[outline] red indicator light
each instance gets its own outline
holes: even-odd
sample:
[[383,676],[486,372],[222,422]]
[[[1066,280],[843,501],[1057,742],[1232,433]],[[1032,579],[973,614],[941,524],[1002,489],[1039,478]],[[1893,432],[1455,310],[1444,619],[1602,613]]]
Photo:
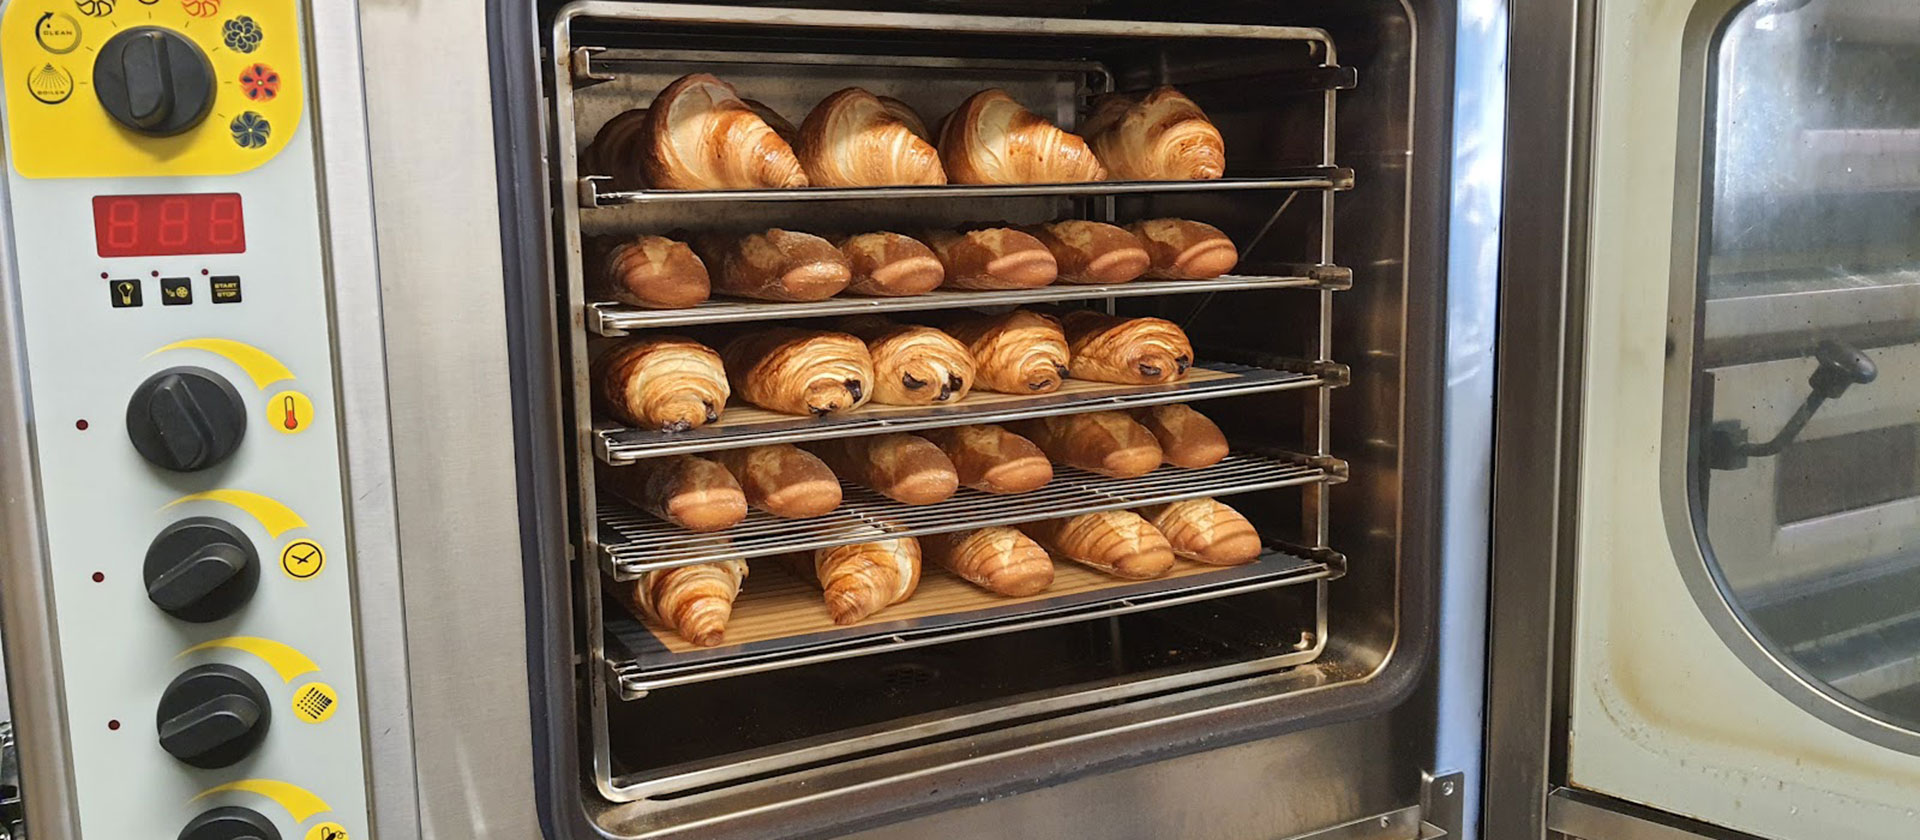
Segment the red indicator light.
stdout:
[[244,215],[241,196],[236,193],[190,194],[99,196],[93,198],[97,254],[105,258],[241,253],[246,250]]

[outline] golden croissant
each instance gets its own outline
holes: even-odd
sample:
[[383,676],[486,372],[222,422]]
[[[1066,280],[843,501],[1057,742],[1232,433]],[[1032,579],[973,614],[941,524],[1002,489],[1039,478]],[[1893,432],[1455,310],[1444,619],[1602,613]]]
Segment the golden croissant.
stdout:
[[1060,322],[1050,316],[1028,310],[1014,310],[1001,315],[971,318],[953,324],[947,332],[968,346],[976,364],[976,388],[1008,394],[1044,394],[1057,390],[1069,373],[1069,350]]
[[859,407],[871,399],[874,374],[872,360],[865,342],[849,334],[787,327],[772,327],[747,333],[726,344],[721,353],[729,379],[744,399],[764,409],[787,414],[822,416]]
[[887,405],[930,405],[959,401],[969,393],[975,378],[975,363],[967,346],[946,333],[932,327],[900,324],[878,316],[845,319],[840,325],[842,329],[865,340],[872,358],[875,375],[872,401]]
[[748,574],[748,565],[739,559],[715,562],[651,571],[627,586],[624,593],[628,607],[653,622],[668,628],[690,643],[707,648],[722,643],[734,603]]
[[1224,138],[1196,103],[1170,86],[1162,86],[1142,96],[1110,93],[1096,101],[1092,113],[1082,128],[1097,157],[1114,178],[1124,180],[1208,180],[1222,178],[1225,168]]
[[879,96],[878,100],[886,110],[903,123],[917,136],[931,144],[936,140],[928,129],[926,124],[917,111],[903,101],[893,97]]
[[657,189],[713,190],[806,187],[810,183],[790,145],[726,83],[709,74],[691,74],[674,81],[655,98],[648,109],[641,151],[641,166],[647,185]]
[[1194,354],[1190,340],[1179,326],[1163,319],[1147,317],[1130,318],[1080,310],[1068,314],[1063,323],[1073,361],[1073,373],[1076,378],[1120,384],[1145,385],[1167,383],[1183,377],[1192,365]]
[[989,88],[974,95],[947,117],[941,132],[938,151],[950,182],[968,184],[1012,184],[1105,181],[1109,174],[1083,138],[1061,129],[1024,107],[1003,90]]
[[888,606],[904,601],[913,594],[920,579],[922,562],[920,544],[912,537],[902,538],[816,550],[813,557],[812,573],[823,590],[825,603],[834,623],[842,625],[854,624]]
[[903,185],[936,185],[948,183],[936,150],[874,95],[857,87],[839,90],[818,104],[800,125],[799,159],[812,185],[826,187],[865,187]]
[[635,427],[672,432],[689,430],[719,420],[731,392],[720,354],[700,343],[680,336],[657,335],[626,341],[603,353],[593,364],[592,377],[596,385],[595,396],[602,408],[619,420]]
[[975,530],[929,536],[922,539],[922,546],[926,556],[968,582],[1001,595],[1020,597],[1036,594],[1048,587],[1054,579],[1054,568],[1050,556],[1030,538],[1012,527],[989,527]]
[[642,138],[646,137],[647,108],[625,111],[606,122],[580,157],[580,168],[583,173],[609,176],[616,190],[637,190],[646,187],[642,167],[644,156]]

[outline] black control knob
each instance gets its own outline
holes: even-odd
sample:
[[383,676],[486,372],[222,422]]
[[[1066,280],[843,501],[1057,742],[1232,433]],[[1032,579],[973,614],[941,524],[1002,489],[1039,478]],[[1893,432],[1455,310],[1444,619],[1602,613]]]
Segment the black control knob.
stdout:
[[210,663],[189,670],[169,684],[162,695],[156,718],[160,746],[183,763],[206,770],[230,766],[245,757],[264,739],[271,722],[270,700],[258,681],[238,667]]
[[115,120],[135,132],[158,137],[172,136],[189,130],[204,120],[212,108],[217,83],[211,62],[199,46],[178,32],[155,26],[140,26],[115,34],[99,50],[94,62],[93,83],[100,104]]
[[230,806],[206,811],[190,821],[178,836],[177,840],[281,840],[282,836],[267,817],[249,808]]
[[145,559],[143,573],[149,599],[162,610],[181,620],[198,623],[215,621],[233,614],[253,596],[259,579],[258,551],[244,533],[228,522],[211,517],[196,517],[177,522],[162,531],[149,547]]
[[238,447],[246,430],[246,411],[239,394],[227,380],[210,371],[190,366],[165,370],[147,379],[136,391],[127,408],[127,430],[135,448],[151,463],[169,470],[187,472],[209,468],[228,458]]

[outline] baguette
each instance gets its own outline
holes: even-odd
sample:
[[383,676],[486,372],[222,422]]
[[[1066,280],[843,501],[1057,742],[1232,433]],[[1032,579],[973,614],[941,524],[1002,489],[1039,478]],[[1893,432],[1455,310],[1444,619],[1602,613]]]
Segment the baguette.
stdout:
[[1150,473],[1162,463],[1163,453],[1151,432],[1123,412],[1103,411],[1084,414],[1046,417],[1009,424],[1011,430],[1037,444],[1054,462],[1113,477],[1132,478]]
[[719,421],[731,392],[721,355],[693,339],[669,335],[656,335],[622,342],[600,354],[591,366],[595,402],[613,417],[632,426],[669,432],[684,431]]
[[659,236],[639,236],[628,238],[606,238],[590,242],[589,293],[626,304],[655,309],[675,309],[692,307],[708,299],[711,286],[707,267],[686,243]]
[[1164,384],[1183,378],[1195,358],[1191,342],[1178,325],[1160,318],[1127,318],[1083,310],[1068,313],[1063,323],[1076,378],[1117,384],[1142,385]]
[[976,317],[955,322],[947,329],[950,334],[967,346],[976,363],[976,388],[1008,394],[1044,394],[1057,390],[1069,373],[1069,350],[1060,322],[1050,316],[1028,310],[1014,310],[1001,315]]
[[739,523],[746,515],[747,503],[740,485],[726,469],[714,461],[690,455],[678,455],[645,460],[629,466],[604,471],[603,485],[614,493],[656,517],[691,531],[704,532],[723,530]]
[[951,460],[935,445],[923,438],[905,432],[868,437],[831,440],[814,443],[810,447],[838,476],[871,489],[903,505],[926,505],[944,501],[954,494],[959,484],[957,473]]
[[852,277],[848,257],[826,239],[811,234],[774,228],[744,236],[709,234],[695,236],[692,245],[711,270],[713,290],[724,294],[755,299],[788,302],[824,300],[846,289]]
[[1201,498],[1141,508],[1138,512],[1166,537],[1174,553],[1182,558],[1211,565],[1229,566],[1247,564],[1258,558],[1263,548],[1259,534],[1246,518],[1228,505],[1211,498]]
[[920,540],[925,556],[965,580],[989,591],[1006,596],[1022,597],[1036,594],[1046,589],[1055,578],[1052,559],[1037,543],[1016,529],[1008,527],[989,527],[975,530],[928,536]]
[[1056,520],[1028,523],[1018,527],[1055,557],[1064,558],[1122,578],[1140,580],[1159,578],[1172,568],[1175,557],[1167,538],[1140,516],[1128,511],[1105,511]]
[[945,274],[944,287],[969,290],[998,290],[1035,288],[1052,284],[1058,276],[1058,266],[1053,255],[1042,242],[1031,235],[1011,228],[981,228],[967,232],[935,231],[928,234],[926,240],[942,264]]
[[945,272],[939,259],[925,243],[903,234],[882,231],[855,235],[839,241],[839,248],[848,259],[851,278],[847,289],[855,294],[880,296],[912,296],[932,291],[944,282]]
[[784,327],[773,327],[746,333],[725,345],[720,354],[732,387],[746,400],[759,407],[784,414],[821,416],[856,409],[870,400],[874,378],[872,360],[864,342],[849,334]]
[[1066,284],[1117,284],[1132,281],[1147,271],[1152,261],[1139,238],[1125,228],[1100,222],[1070,219],[1049,224],[1021,228],[1041,242],[1055,259],[1058,267],[1058,282]]
[[739,484],[749,505],[777,517],[799,519],[823,515],[837,508],[842,500],[841,486],[834,474],[818,457],[790,444],[774,444],[717,451],[709,456],[726,468]]
[[1234,268],[1239,258],[1238,250],[1231,240],[1217,228],[1200,222],[1178,219],[1154,219],[1134,223],[1128,227],[1145,245],[1153,264],[1145,276],[1158,279],[1209,279],[1223,275]]
[[1044,452],[1032,442],[997,425],[983,424],[929,430],[923,434],[952,460],[961,484],[990,493],[1009,494],[1030,492],[1046,485],[1053,477],[1053,469]]
[[1217,464],[1229,454],[1229,443],[1219,427],[1201,413],[1186,405],[1169,404],[1135,410],[1132,416],[1153,434],[1163,451],[1166,464],[1188,468],[1201,468]]

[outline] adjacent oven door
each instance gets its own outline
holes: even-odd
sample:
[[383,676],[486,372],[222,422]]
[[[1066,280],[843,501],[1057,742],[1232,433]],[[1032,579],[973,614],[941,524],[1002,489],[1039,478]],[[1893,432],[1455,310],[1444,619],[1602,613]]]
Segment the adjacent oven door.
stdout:
[[[1506,804],[1490,804],[1489,836],[1539,836],[1537,825],[1578,837],[1635,836],[1619,820],[1778,838],[1910,838],[1920,831],[1920,73],[1920,5],[1910,0],[1610,0],[1598,3],[1525,3],[1516,18],[1516,75],[1531,61],[1553,67],[1528,24],[1569,34],[1564,83],[1576,95],[1564,114],[1566,277],[1558,303],[1513,286],[1528,258],[1509,229],[1509,313],[1557,311],[1561,334],[1528,324],[1535,352],[1509,342],[1503,355],[1504,476],[1496,518],[1506,543],[1496,570],[1495,611],[1534,619],[1533,631],[1496,617],[1494,720],[1545,723],[1530,732],[1493,731],[1494,767],[1522,768],[1525,740],[1535,747],[1530,770],[1494,770],[1509,781],[1535,774]],[[1541,445],[1558,447],[1558,475],[1521,474]],[[1530,678],[1541,688],[1530,703],[1511,687]],[[1516,77],[1515,114],[1528,112],[1519,92],[1537,82]],[[1542,188],[1521,185],[1509,199],[1537,199]],[[1517,155],[1547,159],[1515,136]],[[1551,419],[1513,414],[1530,404]],[[1556,426],[1528,440],[1527,424]],[[1540,621],[1558,630],[1542,643]]]

